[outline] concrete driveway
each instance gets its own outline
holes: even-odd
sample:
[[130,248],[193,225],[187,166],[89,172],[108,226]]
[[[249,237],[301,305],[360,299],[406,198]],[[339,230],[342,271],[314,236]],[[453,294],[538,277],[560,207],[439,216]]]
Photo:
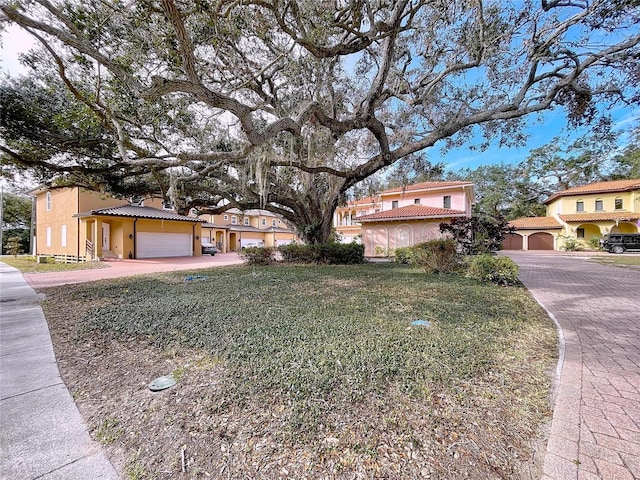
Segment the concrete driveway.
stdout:
[[37,289],[68,284],[80,283],[106,279],[161,272],[199,269],[242,264],[243,262],[237,253],[220,253],[213,256],[160,258],[132,260],[117,260],[104,262],[107,267],[95,269],[60,272],[24,274],[24,278],[32,288]]
[[554,394],[554,414],[544,462],[544,480],[629,480],[640,479],[640,271],[595,263],[586,256],[560,255],[556,252],[510,252],[500,252],[510,257],[520,266],[520,278],[536,299],[549,313],[559,326],[562,343],[561,356],[557,371],[557,382]]

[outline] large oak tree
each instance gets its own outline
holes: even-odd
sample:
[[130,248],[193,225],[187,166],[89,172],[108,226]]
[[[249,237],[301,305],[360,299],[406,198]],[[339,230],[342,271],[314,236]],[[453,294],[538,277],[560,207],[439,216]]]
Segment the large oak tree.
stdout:
[[[36,169],[43,179],[60,175],[68,181],[122,193],[132,188],[162,190],[182,212],[193,207],[209,212],[231,207],[261,207],[282,215],[298,227],[305,241],[322,241],[329,237],[333,212],[349,187],[408,156],[442,142],[449,146],[462,144],[481,133],[486,141],[499,138],[501,143],[521,143],[524,118],[550,109],[564,108],[570,123],[595,122],[596,103],[638,102],[639,9],[637,0],[527,0],[517,2],[482,1],[482,0],[103,0],[99,2],[20,0],[0,3],[2,19],[20,25],[40,42],[40,50],[27,57],[35,90],[69,96],[70,109],[60,108],[66,123],[59,130],[73,137],[74,128],[83,135],[73,141],[57,143],[64,148],[45,154],[27,146],[18,129],[2,131],[4,158],[15,166]],[[13,83],[7,94],[10,97],[22,88],[24,104],[28,105],[30,97],[25,85]],[[82,111],[75,124],[63,114]]]

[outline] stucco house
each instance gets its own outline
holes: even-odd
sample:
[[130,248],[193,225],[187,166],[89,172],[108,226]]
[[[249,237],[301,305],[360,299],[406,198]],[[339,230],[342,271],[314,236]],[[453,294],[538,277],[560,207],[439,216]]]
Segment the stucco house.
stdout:
[[222,252],[233,251],[239,251],[247,245],[260,245],[276,247],[299,241],[297,234],[291,229],[285,220],[271,212],[260,209],[254,209],[243,211],[236,208],[232,208],[220,214],[214,215],[200,215],[198,218],[204,221],[202,225],[202,238],[217,246]]
[[39,256],[52,256],[64,261],[84,261],[115,258],[124,259],[187,256],[200,256],[203,242],[216,244],[222,252],[237,251],[249,244],[277,246],[298,240],[297,234],[291,230],[283,219],[266,210],[246,210],[231,209],[219,215],[179,215],[171,207],[164,204],[161,198],[151,197],[126,200],[76,187],[56,188],[38,187],[28,193],[35,199],[36,225],[35,254]]
[[81,261],[114,258],[142,258],[184,256],[197,256],[201,255],[200,238],[203,222],[193,217],[179,215],[164,204],[160,198],[139,198],[127,201],[77,187],[55,188],[38,187],[28,193],[35,198],[36,226],[36,256],[53,256],[65,261]]
[[439,223],[449,222],[456,217],[469,217],[475,198],[474,183],[459,181],[450,182],[424,182],[384,191],[373,197],[352,201],[346,205],[337,209],[334,215],[334,227],[342,242],[360,241],[365,247],[365,255],[371,257],[391,254],[395,248],[409,246],[442,236],[439,230]]
[[503,241],[503,250],[565,250],[565,243],[577,241],[582,247],[589,247],[591,242],[611,233],[638,233],[640,224],[640,179],[627,179],[604,182],[598,182],[562,191],[551,196],[544,202],[547,212],[545,217],[528,217],[516,219],[509,223],[516,231]]

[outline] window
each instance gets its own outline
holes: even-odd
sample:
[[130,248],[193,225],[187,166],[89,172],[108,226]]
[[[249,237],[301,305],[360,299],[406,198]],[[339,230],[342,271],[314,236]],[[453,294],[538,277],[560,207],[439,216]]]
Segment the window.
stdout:
[[380,209],[375,209],[375,212],[373,213],[379,213],[380,211]]
[[67,245],[67,229],[66,225],[62,225],[61,230],[61,247],[66,247]]
[[266,219],[264,218],[261,219],[261,224],[262,226],[266,226]]
[[163,201],[163,209],[166,210],[173,210],[173,205],[170,200],[166,200],[168,201]]
[[250,219],[247,217],[245,217],[244,220],[244,225],[247,226],[250,224]]
[[583,228],[577,228],[576,232],[577,238],[585,239],[585,229]]
[[584,212],[584,202],[581,200],[580,200],[576,202],[576,212]]
[[595,202],[595,210],[598,211],[603,211],[603,200],[599,199],[598,198]]
[[615,210],[622,210],[623,208],[623,199],[621,198],[616,198],[615,201]]
[[52,245],[52,232],[51,227],[47,227],[46,232],[46,245],[47,247],[51,247]]
[[398,202],[399,201],[395,200],[393,201],[392,202],[392,209],[394,209],[398,208]]
[[276,227],[276,221],[274,218],[272,221],[272,226],[275,227]]
[[229,219],[228,215],[224,215],[224,217],[223,217],[225,221],[228,221]]
[[47,191],[46,194],[46,210],[49,211],[51,210],[51,192]]
[[421,199],[418,198],[414,199],[414,204],[420,204],[420,200]]
[[443,208],[451,208],[451,196],[447,196],[449,195],[443,197]]
[[231,223],[235,225],[236,223],[237,225],[237,218],[236,216],[232,216],[231,219]]

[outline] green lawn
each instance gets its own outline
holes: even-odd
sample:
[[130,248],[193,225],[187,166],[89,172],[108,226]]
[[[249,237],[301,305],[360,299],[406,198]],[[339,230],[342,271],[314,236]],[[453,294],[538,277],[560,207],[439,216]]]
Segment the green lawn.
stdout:
[[604,264],[616,265],[616,266],[637,268],[640,267],[640,256],[634,255],[625,254],[617,255],[612,254],[605,256],[599,256],[591,258],[591,261],[593,261]]
[[[549,371],[555,363],[556,337],[553,325],[523,288],[486,285],[456,276],[435,276],[391,263],[359,266],[227,268],[192,273],[204,277],[188,281],[186,272],[49,289],[45,306],[64,377],[96,431],[117,423],[120,434],[111,448],[139,453],[128,467],[156,472],[152,478],[173,478],[156,473],[162,469],[175,472],[175,445],[188,444],[194,467],[217,478],[223,465],[240,478],[280,478],[259,475],[267,464],[288,470],[290,478],[315,478],[324,472],[390,476],[394,478],[417,478],[427,472],[440,479],[452,472],[469,472],[471,478],[519,475],[523,460],[528,469],[531,444],[543,422],[549,419]],[[152,377],[172,371],[181,378],[178,386],[152,399],[144,387]],[[109,401],[94,383],[110,383]],[[429,320],[430,327],[410,325],[416,319]]]
[[75,270],[79,270],[99,268],[109,268],[107,264],[100,262],[63,263],[37,263],[35,257],[22,255],[16,257],[9,255],[0,256],[0,261],[17,269],[24,273],[42,273]]

